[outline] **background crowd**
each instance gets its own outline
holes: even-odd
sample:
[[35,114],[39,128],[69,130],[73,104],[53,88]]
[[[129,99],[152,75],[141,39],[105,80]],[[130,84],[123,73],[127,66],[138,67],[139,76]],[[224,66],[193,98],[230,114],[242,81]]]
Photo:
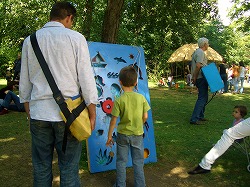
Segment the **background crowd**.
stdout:
[[222,79],[224,83],[224,88],[219,92],[221,93],[225,93],[230,92],[234,94],[238,94],[236,93],[242,94],[244,90],[244,82],[249,82],[249,72],[248,74],[249,69],[245,67],[244,63],[241,61],[238,63],[233,63],[230,67],[224,60],[219,66],[219,71]]

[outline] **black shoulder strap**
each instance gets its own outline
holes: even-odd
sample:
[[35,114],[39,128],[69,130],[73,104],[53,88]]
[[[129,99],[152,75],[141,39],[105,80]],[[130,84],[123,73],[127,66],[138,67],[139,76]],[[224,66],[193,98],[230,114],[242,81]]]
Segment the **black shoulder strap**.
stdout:
[[53,97],[54,97],[58,105],[59,105],[64,102],[64,99],[62,95],[60,90],[58,88],[48,66],[44,57],[38,44],[36,37],[36,32],[30,36],[30,38],[33,49],[41,67],[46,78],[50,86],[53,93]]
[[72,114],[69,110],[63,96],[56,83],[43,55],[37,41],[36,36],[36,32],[30,36],[31,43],[35,54],[41,67],[44,74],[46,78],[48,83],[50,86],[53,93],[53,96],[56,102],[59,106],[65,117],[67,119],[65,128],[62,151],[65,153],[67,141],[67,135],[69,131],[69,127],[78,116],[80,115],[81,111],[83,111],[86,106],[87,105],[83,102],[76,108],[73,111],[72,109]]

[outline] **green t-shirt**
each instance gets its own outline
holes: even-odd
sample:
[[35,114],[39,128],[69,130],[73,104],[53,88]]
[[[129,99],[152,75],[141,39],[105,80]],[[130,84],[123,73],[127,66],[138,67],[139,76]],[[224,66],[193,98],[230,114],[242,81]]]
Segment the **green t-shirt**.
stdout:
[[150,108],[150,107],[147,101],[144,96],[138,93],[134,92],[124,92],[120,97],[116,99],[113,106],[112,113],[111,113],[113,116],[120,117],[120,121],[118,124],[117,132],[121,134],[130,135],[142,135],[144,131],[143,130],[143,120],[142,118],[144,113],[146,113]]

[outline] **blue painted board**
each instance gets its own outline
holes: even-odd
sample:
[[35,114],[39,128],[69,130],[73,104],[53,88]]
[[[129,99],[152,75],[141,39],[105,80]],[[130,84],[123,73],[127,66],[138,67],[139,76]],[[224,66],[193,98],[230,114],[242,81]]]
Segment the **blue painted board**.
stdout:
[[[134,46],[111,44],[95,42],[88,42],[92,66],[95,76],[98,93],[98,98],[100,103],[97,107],[97,116],[96,127],[87,142],[87,149],[89,169],[91,173],[101,172],[115,169],[116,153],[116,144],[111,148],[105,145],[107,139],[109,124],[111,119],[110,115],[115,98],[119,97],[122,91],[118,81],[119,70],[126,66],[134,66],[138,74],[138,81],[137,92],[143,94],[149,103],[150,105],[150,99],[144,54],[143,48]],[[157,162],[155,143],[152,115],[151,109],[148,113],[149,117],[144,128],[144,153],[145,163]],[[128,166],[132,166],[131,157],[129,156]],[[114,141],[116,137],[116,131],[113,135]]]

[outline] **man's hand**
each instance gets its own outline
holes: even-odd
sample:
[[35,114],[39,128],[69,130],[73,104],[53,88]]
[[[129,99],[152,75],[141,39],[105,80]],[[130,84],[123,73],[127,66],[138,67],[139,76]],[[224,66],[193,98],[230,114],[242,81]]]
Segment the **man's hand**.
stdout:
[[196,85],[196,81],[200,70],[202,68],[202,64],[200,63],[196,63],[196,67],[192,76],[192,82],[195,86]]
[[93,119],[94,118],[90,118],[91,130],[93,131],[95,128],[95,118]]

